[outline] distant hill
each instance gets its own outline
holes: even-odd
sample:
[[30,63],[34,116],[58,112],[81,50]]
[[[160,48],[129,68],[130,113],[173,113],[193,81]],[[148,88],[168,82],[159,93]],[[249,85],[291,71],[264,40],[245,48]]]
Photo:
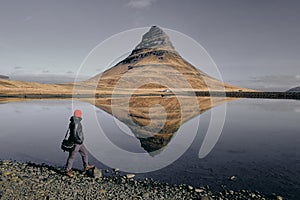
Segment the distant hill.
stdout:
[[66,85],[68,84],[45,84],[30,82],[19,81],[11,80],[0,79],[0,94],[72,94],[73,85],[72,84]]
[[[74,75],[70,75],[52,74],[35,74],[33,75],[11,75],[10,78],[12,80],[28,82],[32,82],[48,84],[57,84],[70,83],[74,82],[75,78],[75,76]],[[88,76],[79,76],[81,77],[77,77],[76,80],[85,80],[89,78]]]
[[300,92],[300,86],[296,87],[295,87],[288,90],[285,92]]
[[0,79],[9,79],[9,77],[4,75],[0,75]]

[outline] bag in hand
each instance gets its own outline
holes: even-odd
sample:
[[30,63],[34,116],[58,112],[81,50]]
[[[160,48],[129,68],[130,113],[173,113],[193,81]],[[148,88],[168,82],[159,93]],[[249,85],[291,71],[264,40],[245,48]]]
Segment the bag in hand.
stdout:
[[75,145],[74,142],[68,140],[67,137],[69,129],[68,129],[65,136],[64,140],[62,141],[61,148],[63,151],[67,151],[70,152],[74,150],[75,149]]
[[69,141],[70,140],[65,139],[62,141],[61,148],[64,152],[65,151],[71,152],[72,151],[75,149],[75,144],[74,143]]

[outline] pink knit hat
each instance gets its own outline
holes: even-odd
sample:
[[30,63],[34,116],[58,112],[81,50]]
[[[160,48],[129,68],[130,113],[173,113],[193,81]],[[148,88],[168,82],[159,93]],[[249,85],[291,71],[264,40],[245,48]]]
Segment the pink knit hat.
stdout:
[[82,115],[82,111],[80,110],[75,110],[74,113],[75,118],[76,117],[80,117],[81,119]]

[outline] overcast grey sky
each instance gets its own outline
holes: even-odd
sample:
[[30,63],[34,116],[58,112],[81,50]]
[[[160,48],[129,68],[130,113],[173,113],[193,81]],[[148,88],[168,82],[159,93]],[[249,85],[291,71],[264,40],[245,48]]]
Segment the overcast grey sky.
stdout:
[[78,0],[0,0],[0,74],[9,75],[20,73],[69,74],[75,73],[86,56],[94,47],[112,35],[134,28],[156,25],[181,32],[191,37],[203,46],[209,53],[219,68],[225,81],[243,86],[262,88],[262,84],[268,84],[265,88],[286,89],[300,84],[300,1],[296,0],[204,0],[189,0],[185,1],[177,0],[92,0],[82,1]]

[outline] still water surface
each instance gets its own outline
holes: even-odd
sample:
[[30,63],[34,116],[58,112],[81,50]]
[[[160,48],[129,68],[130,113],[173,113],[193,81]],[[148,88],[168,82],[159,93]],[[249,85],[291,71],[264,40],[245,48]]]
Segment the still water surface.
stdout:
[[[188,126],[195,126],[195,120],[201,119],[196,137],[191,145],[183,155],[177,160],[163,169],[151,172],[140,174],[136,177],[151,177],[165,182],[176,183],[184,183],[196,186],[208,185],[217,190],[223,185],[230,189],[249,189],[253,191],[257,190],[267,194],[275,193],[296,200],[300,195],[300,101],[292,100],[277,100],[243,99],[227,103],[227,110],[225,123],[221,136],[212,151],[205,158],[199,159],[198,153],[206,133],[211,114],[211,109],[183,124],[178,133],[189,135],[189,131],[194,129]],[[61,151],[59,147],[60,143],[63,138],[69,122],[69,118],[72,114],[72,102],[68,100],[36,100],[32,101],[0,103],[0,125],[1,129],[0,136],[0,158],[34,162],[60,166],[65,164],[67,154]],[[100,124],[110,140],[121,148],[134,153],[147,153],[149,158],[157,156],[149,153],[141,145],[141,141],[132,135],[125,134],[121,131],[127,128],[123,123],[117,122],[124,125],[122,129],[116,123],[116,118],[87,102],[75,102],[83,111],[93,107],[98,120],[102,120]],[[104,169],[109,168],[94,156],[98,152],[92,152],[90,156],[90,163],[96,164],[100,168]],[[181,142],[172,138],[165,149],[176,151]],[[94,140],[95,133],[85,132],[86,141]],[[79,156],[73,167],[81,168],[81,162]],[[232,175],[238,178],[234,181],[227,180]],[[88,122],[83,118],[83,126],[88,126]],[[109,151],[104,153],[107,157],[111,156]],[[100,145],[103,138],[97,138]],[[123,161],[120,165],[127,165]],[[116,159],[112,155],[111,159]]]

